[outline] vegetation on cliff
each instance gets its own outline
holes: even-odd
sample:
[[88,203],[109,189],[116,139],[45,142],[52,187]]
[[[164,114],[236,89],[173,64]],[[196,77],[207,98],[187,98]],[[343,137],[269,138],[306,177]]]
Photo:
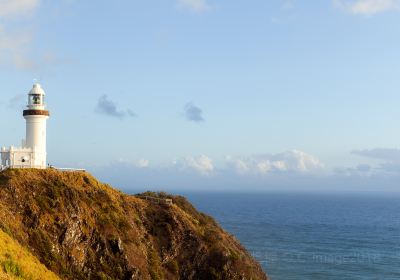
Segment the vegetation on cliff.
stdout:
[[46,269],[46,267],[39,262],[37,258],[32,255],[26,248],[24,248],[13,239],[7,234],[0,230],[0,279],[3,280],[9,279],[12,280],[16,279],[43,280],[43,279],[50,280],[55,280],[59,279],[55,274]]
[[[183,197],[152,193],[147,193],[142,196],[132,196],[124,194],[98,181],[88,173],[78,172],[61,172],[51,169],[46,170],[10,170],[0,173],[0,228],[16,241],[30,251],[38,260],[62,279],[139,279],[143,280],[172,279],[197,279],[201,280],[224,279],[267,279],[260,266],[246,251],[235,238],[221,229],[212,218],[199,212]],[[162,203],[166,198],[172,199],[173,204]],[[4,248],[0,242],[0,252]]]

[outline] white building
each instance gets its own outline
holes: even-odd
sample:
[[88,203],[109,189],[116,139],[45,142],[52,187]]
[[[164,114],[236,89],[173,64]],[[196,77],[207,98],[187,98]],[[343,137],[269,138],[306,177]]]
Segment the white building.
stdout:
[[26,140],[22,140],[22,148],[17,148],[12,146],[8,148],[4,147],[1,148],[1,164],[0,169],[9,168],[35,168],[44,169],[47,165],[46,140],[46,123],[49,116],[49,111],[46,110],[46,106],[44,101],[45,93],[39,84],[34,84],[32,89],[28,94],[28,102],[27,109],[23,111],[23,115],[26,121]]

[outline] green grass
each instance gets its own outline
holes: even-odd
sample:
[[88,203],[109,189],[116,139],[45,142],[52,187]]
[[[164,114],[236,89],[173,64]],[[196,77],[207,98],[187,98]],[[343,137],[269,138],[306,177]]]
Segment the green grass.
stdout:
[[54,280],[59,279],[55,274],[46,269],[46,267],[42,264],[31,254],[17,242],[4,232],[0,229],[0,279],[21,280],[39,280],[43,279],[50,280]]
[[10,257],[8,259],[2,262],[1,263],[1,267],[6,274],[21,278],[29,278],[31,277],[26,277],[20,265],[13,260],[10,255]]

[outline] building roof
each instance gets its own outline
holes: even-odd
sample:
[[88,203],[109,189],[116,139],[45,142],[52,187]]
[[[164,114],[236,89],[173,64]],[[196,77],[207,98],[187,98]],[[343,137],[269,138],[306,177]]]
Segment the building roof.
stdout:
[[40,84],[36,83],[33,86],[33,87],[29,93],[30,94],[36,94],[45,95],[45,93],[43,89],[42,89]]

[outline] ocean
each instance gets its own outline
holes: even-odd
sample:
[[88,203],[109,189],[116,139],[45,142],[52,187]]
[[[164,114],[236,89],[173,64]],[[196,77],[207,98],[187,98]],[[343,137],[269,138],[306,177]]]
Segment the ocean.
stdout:
[[214,217],[224,229],[236,236],[247,249],[261,264],[272,280],[349,279],[375,279],[383,280],[400,279],[400,195],[368,194],[325,194],[291,193],[186,193],[185,196],[201,211]]

